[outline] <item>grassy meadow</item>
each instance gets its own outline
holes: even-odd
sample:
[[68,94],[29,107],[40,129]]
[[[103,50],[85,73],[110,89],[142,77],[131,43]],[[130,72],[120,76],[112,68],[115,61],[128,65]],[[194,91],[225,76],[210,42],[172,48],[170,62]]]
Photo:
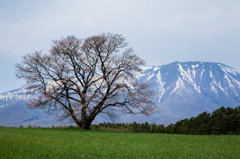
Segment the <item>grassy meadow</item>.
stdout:
[[68,129],[29,128],[0,128],[0,159],[19,158],[25,159],[44,158],[59,158],[63,159],[86,158],[105,158],[103,159],[112,158],[147,158],[180,158],[186,159],[189,158],[196,158],[209,159],[213,158],[217,159],[224,158],[240,158],[240,135],[218,135],[220,136],[212,135],[184,135],[149,133],[129,133],[109,131],[90,130]]

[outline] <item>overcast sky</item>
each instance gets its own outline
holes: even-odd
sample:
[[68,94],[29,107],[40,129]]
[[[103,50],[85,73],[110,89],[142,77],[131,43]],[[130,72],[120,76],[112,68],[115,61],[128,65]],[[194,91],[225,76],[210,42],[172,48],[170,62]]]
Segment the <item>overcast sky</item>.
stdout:
[[48,0],[44,1],[36,0],[0,0],[0,93],[5,92],[22,87],[25,83],[24,80],[16,79],[14,64],[22,61],[22,56],[28,53],[42,50],[47,53],[52,44],[52,39],[56,40],[69,35],[74,35],[79,38],[85,38],[89,36],[100,34],[104,32],[118,33],[123,35],[127,40],[137,55],[146,60],[148,66],[157,66],[170,63],[176,61],[191,61],[220,62],[240,70],[240,0]]

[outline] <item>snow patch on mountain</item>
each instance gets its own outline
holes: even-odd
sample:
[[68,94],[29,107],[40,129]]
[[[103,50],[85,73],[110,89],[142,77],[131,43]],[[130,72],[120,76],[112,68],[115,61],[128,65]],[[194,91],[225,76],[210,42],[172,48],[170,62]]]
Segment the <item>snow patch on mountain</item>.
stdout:
[[227,95],[229,94],[222,88],[220,80],[218,85],[221,90]]
[[176,82],[176,86],[171,92],[169,96],[171,96],[171,94],[175,92],[177,90],[181,88],[185,89],[185,86],[181,78],[180,79],[178,75],[178,80]]
[[218,66],[220,66],[223,71],[226,72],[230,73],[236,76],[238,75],[236,74],[240,74],[240,71],[229,67],[225,66],[221,64],[218,64]]
[[[193,65],[191,65],[192,69],[191,71],[188,67],[187,70],[184,70],[182,66],[180,65],[182,64],[178,64],[179,68],[178,70],[180,71],[180,75],[182,76],[183,80],[187,81],[189,84],[193,86],[195,90],[199,93],[201,93],[201,89],[200,86],[197,85],[196,80],[196,76],[197,70],[196,72],[195,68],[199,67],[199,64]],[[187,66],[186,63],[185,66]]]
[[160,94],[158,102],[159,102],[159,105],[161,103],[161,99],[163,94],[164,94],[165,90],[164,91],[164,86],[166,82],[164,82],[162,81],[162,77],[160,71],[160,69],[157,75],[156,74],[157,80],[156,82],[159,86],[159,94]]

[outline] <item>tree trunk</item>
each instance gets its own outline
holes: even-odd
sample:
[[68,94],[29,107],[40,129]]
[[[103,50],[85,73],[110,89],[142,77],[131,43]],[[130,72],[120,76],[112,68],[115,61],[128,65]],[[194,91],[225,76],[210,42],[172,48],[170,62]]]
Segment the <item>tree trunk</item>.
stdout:
[[95,116],[93,117],[86,116],[85,110],[83,110],[81,120],[77,119],[75,115],[72,110],[69,110],[70,113],[72,118],[74,121],[79,127],[79,128],[84,129],[90,129],[90,126],[92,122],[95,118]]
[[91,122],[90,124],[86,123],[84,123],[80,126],[79,126],[82,130],[85,129],[90,129]]
[[94,119],[86,119],[88,120],[84,120],[79,123],[76,124],[82,129],[90,129],[90,126],[92,122]]

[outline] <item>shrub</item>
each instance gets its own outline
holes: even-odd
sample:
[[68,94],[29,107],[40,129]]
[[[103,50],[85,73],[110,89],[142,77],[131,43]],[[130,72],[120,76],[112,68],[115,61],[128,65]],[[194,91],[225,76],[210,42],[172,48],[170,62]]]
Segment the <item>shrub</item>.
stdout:
[[24,128],[24,126],[23,125],[19,125],[19,128]]
[[234,135],[236,134],[231,131],[230,131],[225,134],[227,135]]

